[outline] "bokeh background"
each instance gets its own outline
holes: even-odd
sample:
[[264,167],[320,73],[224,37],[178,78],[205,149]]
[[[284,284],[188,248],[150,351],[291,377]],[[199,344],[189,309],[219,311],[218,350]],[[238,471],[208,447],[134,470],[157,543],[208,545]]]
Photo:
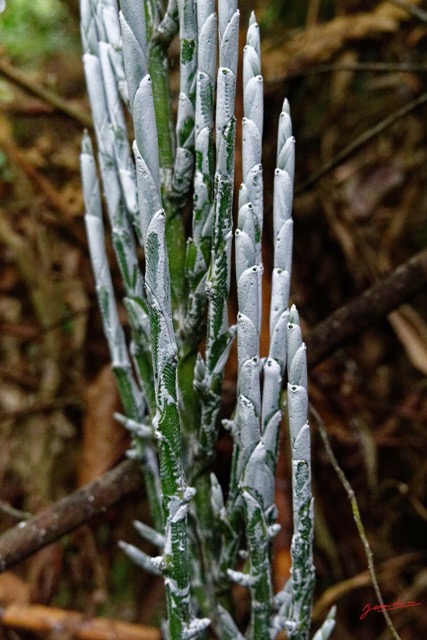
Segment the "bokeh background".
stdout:
[[[79,170],[80,140],[89,112],[82,73],[77,0],[10,0],[0,21],[0,533],[105,472],[126,455],[127,436],[111,415],[120,408],[98,313],[85,236]],[[295,245],[292,299],[299,307],[305,332],[423,248],[427,241],[427,108],[425,102],[392,123],[318,179],[314,175],[364,134],[427,91],[427,8],[421,1],[319,0],[259,0],[254,4],[262,31],[262,60],[266,94],[264,162],[266,191],[265,292],[271,267],[271,198],[278,116],[284,95],[290,100],[296,141]],[[415,601],[423,604],[390,613],[402,640],[427,638],[427,513],[426,500],[427,355],[426,292],[422,292],[315,368],[310,377],[310,399],[325,423],[335,455],[353,487],[372,549],[384,602]],[[161,583],[132,566],[116,546],[119,539],[141,544],[131,526],[133,518],[148,520],[144,495],[130,499],[0,575],[0,607],[4,610],[14,603],[39,604],[156,627],[164,613]],[[373,612],[360,622],[362,606],[377,603],[367,570],[367,561],[347,497],[332,468],[313,419],[313,453],[316,524],[315,549],[317,584],[314,619],[318,625],[331,603],[338,604],[337,627],[332,637],[341,640],[390,638],[381,614]],[[283,438],[277,497],[283,528],[276,541],[275,582],[279,588],[288,575],[290,538],[289,471],[286,442]],[[65,629],[42,633],[29,608],[29,630],[0,624],[0,637],[9,640],[44,637],[58,640],[74,636]],[[231,411],[235,388],[235,369],[230,366],[224,392],[224,417]],[[176,100],[178,46],[171,45],[172,86]],[[221,463],[228,460],[231,445],[223,435],[218,446]],[[239,594],[237,615],[243,620],[246,614],[244,594]],[[244,25],[253,3],[240,2]],[[118,296],[121,283],[113,267]],[[242,113],[241,93],[235,111]]]

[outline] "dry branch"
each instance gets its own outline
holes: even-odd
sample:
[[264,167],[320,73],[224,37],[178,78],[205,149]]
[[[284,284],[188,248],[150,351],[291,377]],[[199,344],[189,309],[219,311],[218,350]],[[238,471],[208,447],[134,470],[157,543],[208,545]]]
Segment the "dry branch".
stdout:
[[39,605],[18,605],[12,604],[0,610],[0,623],[2,627],[24,630],[40,633],[54,633],[56,638],[58,633],[80,640],[160,640],[160,631],[155,628],[100,618],[88,618],[83,614],[73,611],[67,611]]
[[385,317],[391,312],[424,288],[427,282],[427,250],[424,249],[399,267],[386,278],[376,283],[359,296],[334,312],[312,330],[305,339],[307,348],[308,365],[310,369],[326,358],[356,335]]
[[125,461],[98,479],[48,507],[40,513],[18,524],[9,530],[0,537],[0,571],[4,570],[58,539],[94,517],[104,513],[109,508],[127,496],[139,490],[142,486],[142,478],[138,465],[131,461]]
[[49,90],[40,85],[24,73],[11,65],[0,57],[0,74],[19,87],[48,104],[85,127],[91,129],[93,126],[91,117],[86,113],[66,100]]

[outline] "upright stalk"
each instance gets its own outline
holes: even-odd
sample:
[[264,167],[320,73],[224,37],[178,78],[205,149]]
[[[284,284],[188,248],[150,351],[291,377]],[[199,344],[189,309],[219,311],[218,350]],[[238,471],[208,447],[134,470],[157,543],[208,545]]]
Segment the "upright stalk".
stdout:
[[[274,261],[270,315],[270,344],[267,357],[260,353],[262,298],[263,173],[262,169],[263,97],[259,28],[253,13],[250,18],[243,61],[242,173],[235,238],[235,266],[238,302],[237,325],[230,325],[228,303],[232,273],[233,207],[236,120],[234,114],[237,72],[239,13],[236,0],[218,0],[217,14],[214,0],[120,0],[120,13],[117,0],[81,0],[84,64],[97,140],[99,165],[113,245],[124,286],[123,302],[129,322],[129,345],[121,325],[105,250],[101,197],[94,154],[86,134],[81,154],[87,232],[101,315],[125,415],[115,416],[133,435],[130,455],[141,460],[155,526],[135,522],[138,533],[159,549],[154,557],[123,541],[120,547],[143,569],[164,577],[167,603],[167,640],[206,640],[209,623],[220,640],[274,640],[284,629],[290,640],[308,640],[314,580],[312,556],[313,529],[306,361],[296,308],[288,309],[292,253],[292,209],[294,150],[289,105],[285,99],[280,117],[274,189]],[[294,525],[291,577],[277,595],[273,593],[271,557],[272,539],[279,529],[273,495],[282,411],[281,391],[286,377],[291,446]],[[225,365],[236,334],[238,366],[237,401],[233,415],[222,423],[231,431],[233,446],[231,475],[226,501],[218,478],[209,470],[215,455]],[[174,122],[169,82],[168,46],[177,34],[180,48],[180,93]],[[250,590],[250,623],[244,632],[233,618],[232,581]],[[191,238],[185,238],[183,212],[192,193]],[[314,638],[327,640],[334,626],[332,612]],[[135,141],[130,147],[124,106],[131,112]]]

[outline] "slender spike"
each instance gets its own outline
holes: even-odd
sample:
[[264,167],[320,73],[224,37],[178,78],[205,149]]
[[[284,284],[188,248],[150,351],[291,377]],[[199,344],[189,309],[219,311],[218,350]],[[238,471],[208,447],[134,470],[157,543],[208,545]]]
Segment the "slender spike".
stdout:
[[165,536],[161,534],[147,525],[143,523],[138,521],[134,521],[134,526],[137,531],[142,538],[158,547],[161,550],[163,550],[165,543]]
[[191,622],[190,609],[189,554],[188,550],[187,521],[188,502],[195,493],[185,485],[183,465],[181,435],[178,408],[177,385],[177,349],[172,322],[168,260],[165,239],[165,213],[159,210],[152,219],[148,227],[145,246],[146,258],[146,285],[150,314],[152,358],[155,375],[156,413],[154,424],[159,453],[165,524],[164,569],[167,598],[169,631],[171,640],[180,640]]
[[96,54],[98,45],[99,36],[99,32],[95,15],[94,16],[93,3],[89,0],[80,0],[80,17],[81,15],[80,28],[82,44],[84,53]]
[[86,212],[85,220],[92,266],[95,278],[99,305],[105,333],[109,346],[113,368],[118,379],[122,397],[126,402],[126,409],[134,419],[142,418],[144,410],[137,387],[131,372],[131,366],[124,334],[119,320],[112,281],[105,248],[101,201],[100,192],[92,146],[89,136],[85,134],[82,145],[81,164],[82,178]]
[[330,610],[320,629],[316,633],[313,637],[313,640],[328,640],[335,626],[336,622],[335,618],[336,612],[336,606],[334,605]]
[[219,0],[218,3],[219,29],[220,40],[222,41],[225,31],[237,9],[237,0]]
[[[250,570],[250,578],[249,585],[252,600],[251,611],[251,632],[254,640],[262,640],[270,637],[270,621],[273,598],[270,561],[270,540],[264,510],[263,497],[259,496],[259,487],[263,477],[269,471],[265,463],[265,448],[262,452],[262,442],[260,448],[255,450],[252,457],[259,458],[254,468],[248,464],[244,482],[245,488],[242,494],[244,507],[246,526],[246,534],[249,552]],[[261,477],[250,479],[256,467]],[[256,486],[258,488],[246,488],[246,482]],[[269,485],[270,478],[264,478]],[[271,496],[266,496],[268,500]]]
[[221,640],[244,640],[244,636],[240,632],[237,627],[233,619],[230,614],[225,608],[218,604],[218,626],[220,626],[221,632]]
[[[136,11],[136,4],[130,0],[125,0],[122,4],[122,10],[120,13],[120,25],[122,36],[122,44],[124,61],[124,65],[127,81],[129,97],[129,105],[132,112],[136,92],[142,79],[148,72],[148,66],[146,40],[145,11]],[[132,21],[134,12],[138,14],[136,22]]]
[[[274,232],[274,266],[272,276],[272,288],[270,310],[270,340],[269,357],[264,366],[264,396],[270,400],[264,406],[262,419],[263,431],[268,430],[268,437],[265,442],[269,448],[269,454],[268,459],[274,473],[276,467],[280,420],[271,422],[269,417],[280,410],[280,394],[277,394],[277,386],[281,387],[281,382],[286,370],[287,348],[287,327],[289,315],[288,311],[292,255],[292,239],[293,225],[291,216],[293,192],[294,140],[292,136],[292,130],[289,105],[285,99],[279,119],[277,158],[277,167],[275,173],[273,218]],[[276,364],[276,375],[272,376],[268,370],[273,360]],[[271,398],[275,398],[275,407],[271,403]],[[253,33],[255,43],[254,50],[257,45]],[[284,153],[285,146],[288,151]]]
[[[138,423],[143,421],[146,407],[143,398],[132,374],[132,369],[124,334],[119,320],[105,246],[100,191],[92,145],[89,136],[85,134],[82,145],[81,162],[81,170],[86,213],[85,218],[89,247],[104,331],[109,347],[113,369],[124,408],[128,417]],[[137,457],[143,462],[143,468],[154,519],[156,526],[161,528],[162,518],[160,506],[160,480],[158,466],[153,450],[138,436],[134,436],[133,441]]]
[[[98,142],[100,163],[108,212],[111,224],[113,245],[128,297],[142,302],[144,295],[144,287],[135,248],[135,241],[132,224],[138,232],[139,226],[136,217],[134,170],[130,160],[127,144],[121,141],[124,135],[124,123],[106,48],[107,44],[99,43],[100,58],[86,54],[84,58],[88,85]],[[139,314],[130,314],[133,341],[138,342],[139,328]],[[131,345],[132,352],[139,349]]]
[[180,94],[178,104],[178,112],[176,132],[177,143],[172,188],[177,197],[184,200],[188,194],[193,177],[194,160],[196,91],[196,82],[198,63],[198,43],[196,3],[192,0],[178,0],[180,48]]
[[[104,78],[101,61],[98,57],[90,54],[84,54],[83,59],[87,85],[95,127],[99,152],[99,161],[109,217],[112,229],[112,239],[117,259],[126,290],[126,295],[139,297],[143,297],[143,280],[139,267],[135,249],[135,243],[131,220],[126,207],[116,161],[119,154],[117,150],[117,138],[110,120],[109,103],[106,92],[109,88],[104,85]],[[110,105],[116,102],[112,97]],[[110,84],[110,89],[114,91],[114,87]]]
[[150,556],[133,545],[120,541],[119,541],[118,545],[131,560],[148,572],[154,575],[162,575],[164,568],[164,561],[162,556],[154,557]]
[[137,195],[135,168],[132,159],[128,141],[126,124],[121,100],[119,94],[117,80],[112,63],[112,48],[110,44],[103,42],[99,42],[99,55],[106,98],[106,102],[108,113],[109,126],[112,132],[114,155],[123,198],[136,232],[139,235]]
[[231,11],[234,2],[227,1],[227,20],[225,16],[224,0],[221,0],[219,10],[225,32],[220,32],[220,48],[219,69],[217,77],[216,135],[216,145],[217,153],[213,197],[213,219],[211,253],[211,261],[205,288],[208,299],[207,336],[203,388],[200,443],[203,450],[211,456],[218,427],[217,420],[221,398],[220,392],[223,376],[223,372],[231,341],[235,334],[235,329],[228,326],[228,309],[227,302],[229,294],[231,273],[232,219],[232,207],[234,178],[235,126],[234,105],[236,85],[236,69],[223,66],[228,63],[234,65],[237,58],[239,13],[235,10]]
[[291,593],[292,599],[285,625],[289,640],[308,640],[310,628],[312,602],[315,579],[313,561],[313,538],[314,526],[313,503],[311,488],[310,444],[310,430],[307,422],[308,414],[307,380],[306,375],[305,346],[302,342],[300,328],[294,323],[298,316],[294,307],[290,314],[294,322],[288,324],[288,410],[292,460],[292,489],[294,529],[291,546]]
[[214,2],[197,3],[197,27],[199,36],[198,49],[198,68],[196,76],[195,133],[195,164],[192,236],[187,245],[186,271],[189,284],[189,297],[184,330],[190,335],[198,335],[203,324],[207,301],[206,292],[206,277],[211,258],[212,223],[214,200],[214,189],[215,155],[213,138],[214,92],[216,64],[217,22]]
[[118,6],[117,0],[103,0],[100,4],[100,21],[105,36],[105,40],[109,45],[109,55],[116,79],[117,87],[124,105],[129,109],[129,95],[127,81],[124,67],[124,63]]
[[[236,240],[236,272],[239,310],[237,328],[238,350],[238,387],[239,397],[233,424],[233,437],[234,443],[231,485],[227,507],[230,520],[236,519],[241,509],[241,489],[239,485],[261,437],[261,433],[259,421],[261,412],[259,343],[261,323],[261,285],[262,279],[261,240],[263,226],[261,148],[263,103],[262,90],[262,77],[260,83],[255,78],[254,73],[259,74],[260,70],[259,46],[255,47],[250,44],[251,33],[259,29],[253,19],[249,26],[246,45],[244,49],[244,106],[242,155],[243,159],[243,183],[240,189],[239,202],[238,227],[235,234]],[[225,47],[227,35],[233,31],[234,26],[231,22],[223,31],[222,46]],[[231,540],[228,546],[236,548],[236,541]],[[250,57],[255,60],[252,65],[248,62]],[[226,548],[225,557],[230,556],[230,552]],[[260,86],[261,91],[253,90],[255,86]],[[229,54],[228,59],[233,62],[234,58]],[[246,518],[246,525],[249,526],[250,519]],[[245,509],[246,516],[249,510]]]

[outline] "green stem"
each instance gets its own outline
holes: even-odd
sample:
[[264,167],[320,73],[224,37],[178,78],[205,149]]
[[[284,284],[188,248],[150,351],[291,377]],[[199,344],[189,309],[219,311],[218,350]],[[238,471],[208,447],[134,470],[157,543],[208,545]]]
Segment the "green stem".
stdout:
[[161,188],[163,203],[166,214],[166,241],[170,266],[171,299],[175,321],[181,324],[180,318],[185,297],[185,263],[186,245],[184,225],[181,213],[181,207],[170,200],[170,193],[175,153],[175,137],[168,70],[168,62],[166,49],[161,43],[152,41],[149,47],[148,56],[148,67],[152,80],[154,108],[156,119],[159,153],[159,160],[161,171]]
[[180,333],[184,320],[184,310],[186,299],[186,280],[185,276],[186,244],[184,223],[180,207],[176,206],[170,201],[164,199],[165,210],[166,214],[166,241],[170,270],[171,299],[173,314],[177,332]]
[[[168,72],[168,65],[167,54],[165,50],[161,45],[151,43],[148,53],[148,67],[152,80],[154,104],[156,119],[158,137],[160,166],[163,170],[172,169],[174,160],[175,146],[175,140],[173,124],[173,117]],[[165,181],[166,175],[163,176]]]
[[190,623],[190,562],[188,549],[187,522],[186,514],[189,502],[195,491],[186,487],[184,474],[180,423],[178,407],[177,380],[177,349],[173,334],[170,299],[169,270],[165,239],[165,219],[163,211],[153,217],[148,229],[145,249],[147,262],[146,281],[147,297],[149,304],[151,340],[156,397],[155,435],[157,436],[165,525],[165,545],[162,568],[165,578],[166,593],[168,608],[169,640],[182,640],[186,628]]

